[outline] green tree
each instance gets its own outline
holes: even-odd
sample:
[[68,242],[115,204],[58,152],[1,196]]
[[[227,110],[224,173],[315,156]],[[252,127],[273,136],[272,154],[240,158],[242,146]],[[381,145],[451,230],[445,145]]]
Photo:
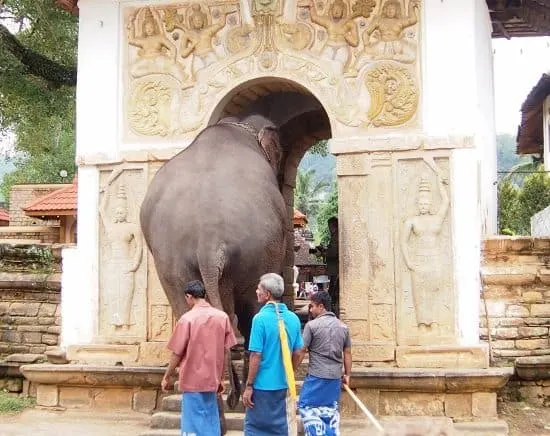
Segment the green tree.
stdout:
[[328,219],[332,217],[338,217],[338,191],[336,183],[333,183],[331,189],[327,202],[321,205],[316,218],[317,226],[317,242],[326,245],[330,242],[330,234],[327,223]]
[[74,154],[76,62],[77,54],[77,17],[56,6],[52,0],[0,0],[0,133],[12,132],[16,135],[15,150],[15,173],[5,178],[2,187],[2,192],[6,193],[14,182],[60,182],[59,171],[64,168],[71,178],[75,171]]
[[498,206],[499,228],[499,233],[504,234],[513,235],[518,233],[520,225],[519,210],[520,212],[519,199],[519,190],[509,179],[505,179],[499,184],[498,191]]
[[539,164],[538,171],[526,177],[518,197],[519,207],[519,216],[518,233],[526,235],[530,234],[530,220],[533,215],[550,205],[550,178],[544,170],[543,166]]
[[315,169],[309,169],[307,170],[297,170],[296,185],[294,192],[294,207],[306,215],[308,219],[312,219],[316,216],[321,200],[322,196],[330,185],[324,181],[317,181],[315,175]]

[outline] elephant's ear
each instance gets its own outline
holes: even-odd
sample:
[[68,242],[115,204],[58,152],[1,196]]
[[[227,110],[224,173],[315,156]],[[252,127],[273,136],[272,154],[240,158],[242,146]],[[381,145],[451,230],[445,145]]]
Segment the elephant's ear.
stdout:
[[267,157],[269,162],[277,174],[279,167],[282,156],[282,152],[279,140],[279,135],[277,129],[272,127],[263,127],[258,134],[258,141],[260,145]]

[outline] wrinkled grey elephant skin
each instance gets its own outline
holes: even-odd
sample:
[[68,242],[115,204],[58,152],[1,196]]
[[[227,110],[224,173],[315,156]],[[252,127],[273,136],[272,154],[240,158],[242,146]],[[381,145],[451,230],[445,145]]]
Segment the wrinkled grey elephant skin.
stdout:
[[[182,289],[185,283],[197,279],[204,281],[210,304],[238,317],[238,328],[248,345],[252,318],[258,309],[255,291],[260,275],[269,272],[281,272],[285,249],[285,229],[287,212],[278,179],[284,154],[279,140],[278,129],[295,117],[319,108],[319,103],[313,98],[291,93],[275,93],[257,100],[239,117],[224,119],[204,129],[190,145],[160,168],[150,184],[141,208],[140,218],[143,233],[154,260],[161,284],[177,317],[186,311]],[[238,386],[231,386],[228,403],[236,407],[240,393]]]

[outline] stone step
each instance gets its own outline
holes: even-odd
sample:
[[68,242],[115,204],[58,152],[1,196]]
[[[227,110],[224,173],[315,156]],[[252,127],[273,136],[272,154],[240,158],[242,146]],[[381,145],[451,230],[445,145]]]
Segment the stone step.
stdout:
[[454,423],[455,430],[462,436],[507,436],[509,433],[509,428],[507,423],[503,420],[495,420],[493,421],[480,421],[458,422]]
[[[181,416],[179,412],[157,412],[152,416],[151,423],[151,429],[179,429],[181,425]],[[237,430],[242,431],[244,426],[244,413],[238,413],[232,412],[230,413],[225,413],[226,425],[228,430]]]
[[[139,436],[181,436],[180,429],[151,429],[140,434]],[[242,436],[244,432],[235,430],[229,430],[224,436]]]

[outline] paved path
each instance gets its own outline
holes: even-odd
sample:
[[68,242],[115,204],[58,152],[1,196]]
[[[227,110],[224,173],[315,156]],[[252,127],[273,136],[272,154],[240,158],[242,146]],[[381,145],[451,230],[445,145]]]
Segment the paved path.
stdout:
[[150,427],[150,416],[146,414],[134,413],[117,413],[110,411],[101,412],[97,411],[86,411],[70,410],[57,412],[37,409],[28,409],[17,415],[0,415],[0,435],[5,436],[121,436],[136,436]]

